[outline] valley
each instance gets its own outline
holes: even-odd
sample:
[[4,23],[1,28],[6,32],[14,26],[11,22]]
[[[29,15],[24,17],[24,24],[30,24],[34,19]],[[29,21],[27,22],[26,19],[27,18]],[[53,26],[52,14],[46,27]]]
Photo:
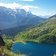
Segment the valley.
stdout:
[[[38,46],[38,44],[40,44],[40,46],[41,46],[41,44],[44,44],[44,46],[48,45],[48,48],[49,48],[49,45],[51,45],[52,46],[53,45],[53,47],[50,48],[54,48],[55,44],[56,44],[56,16],[53,15],[53,16],[51,16],[49,19],[44,22],[42,24],[36,25],[29,28],[26,28],[24,31],[21,31],[17,33],[16,35],[13,35],[11,36],[11,35],[7,35],[7,34],[5,34],[3,35],[3,38],[6,44],[6,46],[8,50],[11,50],[11,47],[13,46],[14,43],[17,46],[16,43],[19,43],[20,44],[19,47],[22,44],[23,46],[26,45],[27,46],[28,43],[30,44],[30,43],[33,44],[33,43],[37,43],[36,45]],[[56,53],[56,50],[54,54],[53,51],[52,52],[53,53],[52,56]],[[51,53],[51,51],[48,49],[50,52]],[[33,56],[36,55],[34,54]],[[24,47],[27,48],[27,47]],[[19,52],[19,53],[22,51]],[[46,54],[49,55],[49,54]],[[47,44],[45,45],[45,44]],[[26,56],[28,56],[26,55]],[[17,31],[16,31],[17,32]],[[9,33],[8,33],[9,34]],[[34,44],[35,45],[35,44]],[[29,47],[28,47],[29,48]],[[42,47],[41,47],[42,48]],[[13,49],[14,49],[14,48]],[[27,49],[26,49],[27,50]],[[13,51],[14,52],[14,51]],[[51,55],[50,56],[51,56]]]
[[[51,15],[48,14],[48,16],[47,13],[45,13],[42,11],[43,12],[39,11],[38,13],[37,10],[41,10],[39,9],[41,8],[37,9],[39,7],[34,7],[30,6],[29,8],[25,5],[23,9],[23,6],[20,7],[19,5],[18,5],[14,3],[14,5],[16,5],[15,7],[13,10],[13,8],[9,8],[4,6],[0,6],[0,35],[5,43],[5,46],[2,46],[2,49],[0,46],[0,56],[55,56],[56,54],[56,14],[55,13]],[[40,12],[43,13],[42,12],[44,13],[43,14],[43,15],[40,15],[37,14],[36,16],[33,12],[34,10],[35,12],[40,14]],[[44,16],[42,16],[45,14],[47,14]],[[16,7],[17,6],[19,6],[19,7]],[[30,10],[25,10],[28,9]],[[1,43],[0,45],[1,47]]]

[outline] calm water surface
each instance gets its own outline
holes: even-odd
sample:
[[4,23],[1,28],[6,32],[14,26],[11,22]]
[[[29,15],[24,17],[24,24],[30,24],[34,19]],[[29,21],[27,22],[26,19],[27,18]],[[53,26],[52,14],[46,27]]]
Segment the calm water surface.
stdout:
[[56,44],[39,44],[31,42],[24,44],[20,43],[16,43],[12,45],[12,51],[18,53],[20,52],[24,54],[27,54],[27,56],[53,56],[56,52]]

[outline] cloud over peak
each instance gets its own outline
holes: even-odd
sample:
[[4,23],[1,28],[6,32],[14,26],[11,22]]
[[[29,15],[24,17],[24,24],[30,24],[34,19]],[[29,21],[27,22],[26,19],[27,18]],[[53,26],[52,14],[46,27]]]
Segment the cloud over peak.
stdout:
[[25,5],[14,3],[6,3],[8,4],[4,3],[0,3],[0,6],[3,6],[9,8],[14,9],[18,8],[28,10],[26,11],[33,9],[39,9],[39,7],[35,6]]
[[[0,3],[0,6],[7,7],[5,8],[17,9],[24,9],[26,11],[31,11],[32,14],[37,15],[44,15],[42,16],[47,15],[51,15],[51,13],[47,14],[49,13],[47,12],[43,9],[41,7],[30,5],[24,5],[17,3],[13,2],[15,3]],[[52,12],[52,14],[53,14],[53,13]]]

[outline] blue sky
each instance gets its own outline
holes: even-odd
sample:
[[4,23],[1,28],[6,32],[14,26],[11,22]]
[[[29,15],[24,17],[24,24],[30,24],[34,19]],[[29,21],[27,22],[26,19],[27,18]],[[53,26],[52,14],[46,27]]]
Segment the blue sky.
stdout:
[[[30,10],[33,14],[35,14],[35,15],[42,15],[42,16],[53,15],[56,14],[56,0],[0,0],[0,3],[2,3],[4,5],[5,4],[7,5],[7,7],[10,7],[10,3],[13,6],[12,4],[14,4],[16,8],[16,6],[20,5],[21,7],[23,7],[24,9],[27,9]],[[9,5],[7,5],[8,3]],[[1,5],[1,4],[0,5]],[[13,8],[13,7],[12,8]]]

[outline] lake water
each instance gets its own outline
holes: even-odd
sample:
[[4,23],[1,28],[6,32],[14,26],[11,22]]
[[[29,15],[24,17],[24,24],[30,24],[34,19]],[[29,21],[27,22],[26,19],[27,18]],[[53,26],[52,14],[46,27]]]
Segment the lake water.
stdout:
[[56,52],[56,44],[39,44],[31,42],[24,44],[20,43],[16,43],[12,45],[12,51],[17,53],[20,52],[24,54],[27,54],[27,56],[53,56]]

